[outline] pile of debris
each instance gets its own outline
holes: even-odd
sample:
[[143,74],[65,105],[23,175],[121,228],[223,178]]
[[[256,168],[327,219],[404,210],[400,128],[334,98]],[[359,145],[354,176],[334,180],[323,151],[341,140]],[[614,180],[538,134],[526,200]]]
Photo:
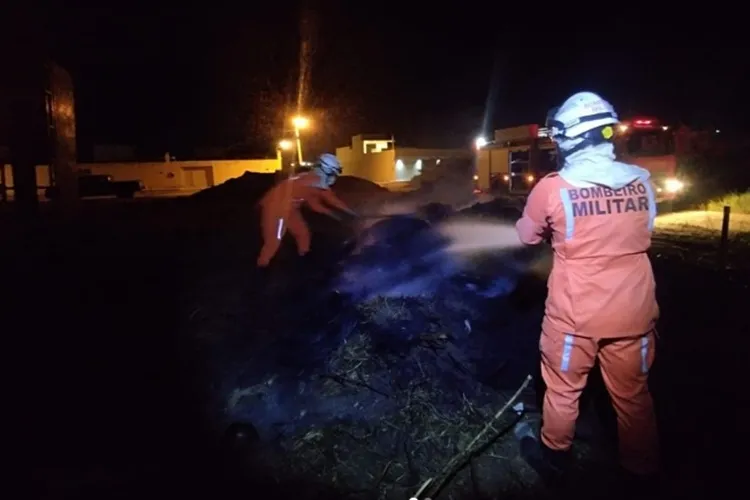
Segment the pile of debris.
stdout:
[[278,180],[277,174],[263,174],[247,172],[240,176],[229,180],[217,186],[200,191],[191,196],[192,199],[204,203],[214,203],[218,202],[229,203],[241,203],[246,202],[251,203],[260,199],[263,194]]
[[[454,296],[437,299],[379,298],[360,303],[336,334],[314,335],[295,348],[301,353],[314,353],[304,360],[289,352],[282,363],[277,354],[273,359],[274,368],[255,384],[238,386],[228,395],[226,410],[232,421],[252,422],[264,442],[273,442],[286,459],[279,462],[274,473],[283,476],[310,477],[336,484],[346,492],[378,492],[386,498],[409,498],[426,479],[439,477],[453,457],[462,452],[492,421],[492,430],[471,447],[489,445],[474,466],[484,470],[482,481],[503,476],[497,472],[521,465],[510,459],[516,454],[514,440],[492,441],[519,420],[512,410],[496,422],[492,419],[526,377],[531,363],[509,366],[507,357],[532,357],[534,338],[521,339],[522,327],[518,325],[515,332],[497,331],[493,338],[474,328],[481,328],[483,311]],[[451,491],[471,491],[471,477],[464,472],[451,486]],[[530,330],[536,328],[538,319],[532,312],[523,321]],[[530,345],[514,353],[507,352],[508,347],[524,342]],[[268,359],[272,348],[247,361],[253,365],[258,358]],[[535,397],[525,390],[520,402],[531,403]],[[288,364],[295,357],[296,371]],[[500,485],[485,484],[490,490]],[[492,380],[504,382],[493,387]],[[290,350],[291,342],[283,342]]]
[[387,189],[367,180],[352,176],[341,176],[336,182],[332,189],[338,196],[348,204],[362,209],[364,204],[366,204],[374,209],[395,195]]
[[[263,174],[247,172],[240,176],[229,180],[217,186],[199,192],[189,197],[197,202],[204,203],[246,203],[251,204],[256,201],[275,183],[284,179],[283,173],[279,172],[272,174]],[[341,197],[355,202],[359,200],[380,200],[390,194],[388,190],[372,182],[352,176],[341,176],[332,189]]]
[[467,207],[474,203],[475,199],[474,193],[475,183],[474,179],[475,165],[473,161],[444,159],[435,169],[440,169],[433,175],[424,173],[412,179],[410,183],[414,189],[404,198],[413,200],[418,205],[424,205],[430,203],[439,202],[449,206],[453,209],[459,210]]
[[[355,230],[323,216],[308,219],[314,235],[313,251],[304,258],[281,251],[267,276],[255,269],[258,235],[257,221],[247,213],[273,181],[272,177],[249,174],[175,203],[184,211],[171,211],[172,204],[142,205],[141,218],[157,216],[166,223],[179,225],[174,245],[167,246],[170,253],[157,259],[170,272],[163,275],[148,267],[143,284],[164,276],[184,282],[158,291],[187,290],[184,304],[185,364],[197,368],[196,388],[203,390],[205,408],[219,435],[232,423],[242,422],[253,428],[261,443],[252,459],[264,465],[269,475],[285,483],[304,476],[373,498],[430,497],[460,462],[468,450],[483,450],[443,491],[474,497],[508,487],[509,476],[522,485],[537,478],[517,457],[515,439],[504,439],[506,430],[520,418],[521,408],[513,405],[496,418],[535,369],[543,294],[523,294],[526,270],[537,257],[536,250],[502,250],[466,263],[445,250],[450,243],[438,228],[456,217],[515,220],[516,211],[500,204],[477,207],[456,214],[440,203],[421,208],[424,217],[380,217],[346,245],[341,245]],[[337,186],[345,200],[381,196],[384,190],[369,183],[343,179]],[[154,356],[171,367],[174,360],[161,357],[163,345],[171,355],[171,336],[152,346],[148,338],[137,349],[159,348]],[[169,308],[165,317],[171,319],[172,296],[148,294],[150,307]],[[527,388],[517,401],[531,407],[536,399]],[[284,282],[277,294],[269,291],[269,278]],[[172,333],[171,324],[159,322],[150,332],[164,325],[164,335]],[[422,495],[414,494],[428,479],[434,479]],[[168,425],[167,432],[191,427]],[[129,231],[116,237],[129,241]],[[138,262],[126,268],[138,272]]]
[[[202,383],[218,431],[235,422],[251,423],[263,444],[269,474],[278,477],[312,477],[321,482],[335,483],[348,492],[377,493],[380,498],[410,498],[423,481],[439,476],[448,462],[471,442],[536,367],[538,333],[543,307],[542,295],[535,293],[531,300],[518,288],[539,256],[538,250],[517,249],[494,251],[479,259],[459,260],[445,250],[449,242],[439,231],[440,223],[463,217],[515,220],[518,210],[502,205],[474,207],[455,214],[447,205],[434,203],[417,211],[424,217],[395,216],[375,220],[344,245],[340,243],[354,234],[351,229],[321,217],[308,218],[315,236],[312,253],[301,260],[292,252],[279,255],[265,277],[252,268],[253,249],[244,248],[245,256],[233,260],[233,255],[251,242],[225,226],[213,240],[221,242],[222,258],[194,295],[187,327],[193,334],[198,362],[203,363]],[[533,474],[517,457],[515,439],[494,439],[521,417],[509,410],[473,446],[489,447],[451,482],[447,491],[471,493],[478,480],[483,490],[492,491],[506,470],[522,483],[536,480]],[[337,184],[341,198],[363,202],[390,194],[370,182],[343,177]],[[239,187],[254,180],[247,176],[206,191],[200,200],[253,202]],[[530,387],[519,398],[527,408],[536,402]],[[269,279],[284,286],[270,287]]]

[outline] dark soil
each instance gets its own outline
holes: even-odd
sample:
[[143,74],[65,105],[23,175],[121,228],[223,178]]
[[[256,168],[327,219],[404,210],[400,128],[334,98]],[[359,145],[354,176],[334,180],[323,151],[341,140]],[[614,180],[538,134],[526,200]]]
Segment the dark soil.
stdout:
[[[233,381],[212,371],[219,365],[231,374],[239,361],[226,353],[244,349],[243,334],[275,340],[286,335],[304,297],[318,301],[314,295],[289,295],[289,311],[268,309],[286,291],[258,287],[269,280],[253,268],[258,245],[253,206],[266,181],[246,181],[253,193],[240,187],[183,200],[84,203],[82,215],[71,224],[43,220],[22,230],[6,221],[5,330],[14,371],[14,404],[10,405],[21,463],[33,469],[32,495],[41,498],[248,497],[264,490],[279,498],[335,498],[347,489],[362,499],[388,487],[409,497],[432,469],[423,463],[443,463],[502,401],[526,370],[536,366],[535,349],[522,349],[507,360],[513,366],[505,384],[483,389],[497,395],[487,403],[477,396],[471,423],[439,423],[454,431],[455,440],[430,443],[442,452],[413,452],[414,436],[397,440],[407,447],[368,462],[364,450],[375,450],[379,428],[356,428],[345,418],[337,427],[313,429],[278,440],[262,439],[251,452],[223,447],[220,436],[229,422],[217,417],[217,395],[226,394]],[[744,450],[742,442],[748,406],[742,366],[747,362],[750,300],[749,275],[687,264],[667,251],[654,260],[662,312],[658,358],[653,375],[653,388],[658,408],[670,497],[720,496],[736,487]],[[488,498],[503,490],[503,498],[544,495],[532,473],[520,462],[513,440],[502,439],[454,480],[453,498]],[[295,285],[288,272],[315,276],[348,233],[334,222],[310,216],[317,230],[311,260],[299,263],[292,247],[285,246],[272,273],[282,284]],[[612,493],[602,432],[593,442],[582,435],[578,444],[580,464],[573,496],[603,499]],[[529,345],[535,345],[545,286],[534,277],[526,277],[503,303],[515,311],[526,311]],[[324,483],[330,463],[361,464],[351,470],[369,469],[372,478],[337,476],[336,485]],[[476,317],[501,331],[509,316],[496,306],[495,314]],[[429,325],[430,302],[408,303]],[[416,343],[401,351],[411,356],[427,356],[429,350]],[[325,386],[333,396],[353,389],[335,380]],[[360,308],[353,313],[359,323],[367,323],[373,312]],[[535,395],[523,398],[531,413],[523,418],[534,420]],[[444,412],[413,407],[411,411],[433,416],[439,421]],[[207,352],[227,361],[226,365],[204,363]],[[441,432],[435,424],[421,429],[425,436]],[[295,439],[300,443],[297,456],[286,447]],[[595,384],[589,396],[595,400],[602,394]],[[384,320],[389,332],[398,314]],[[335,456],[313,459],[323,449]],[[369,364],[389,357],[366,357]],[[349,363],[352,352],[336,359]],[[426,392],[426,401],[433,402],[436,395]],[[513,425],[515,413],[502,423]],[[353,433],[362,429],[374,435]]]

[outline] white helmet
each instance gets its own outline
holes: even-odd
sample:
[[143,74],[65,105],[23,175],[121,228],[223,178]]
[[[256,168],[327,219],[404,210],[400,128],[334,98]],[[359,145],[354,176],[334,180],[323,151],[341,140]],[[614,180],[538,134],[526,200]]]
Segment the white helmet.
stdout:
[[612,126],[619,122],[618,116],[611,104],[593,92],[579,92],[568,98],[560,107],[554,108],[548,113],[546,125],[549,131],[549,135],[557,144],[563,156],[569,155],[586,147],[593,146],[606,142],[611,142],[614,138],[614,130]]
[[342,174],[342,167],[340,162],[335,155],[329,153],[325,153],[320,155],[314,166],[314,168],[318,173],[325,186],[332,186],[335,182],[338,176]]
[[316,163],[315,167],[320,169],[324,173],[327,175],[333,175],[337,176],[342,174],[342,167],[340,162],[337,157],[333,154],[327,153],[323,153],[318,159]]

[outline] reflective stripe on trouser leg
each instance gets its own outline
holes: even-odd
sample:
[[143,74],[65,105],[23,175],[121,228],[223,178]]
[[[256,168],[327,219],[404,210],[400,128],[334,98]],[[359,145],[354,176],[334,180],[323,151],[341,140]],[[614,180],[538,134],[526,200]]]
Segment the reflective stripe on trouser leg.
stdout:
[[561,363],[560,367],[562,372],[565,372],[569,371],[571,354],[572,352],[574,339],[572,335],[566,335],[564,339],[563,349],[561,357]]
[[618,339],[603,344],[599,351],[599,359],[603,377],[618,418],[618,429],[621,466],[636,474],[645,474],[656,472],[659,467],[659,446],[652,398],[648,389],[648,372],[655,357],[655,346],[651,332],[644,336]]
[[555,450],[567,450],[572,445],[578,413],[579,398],[586,384],[587,375],[595,362],[597,347],[596,343],[590,339],[555,333],[543,332],[540,342],[542,358],[541,369],[546,388],[543,405],[542,442],[548,447]]
[[[286,228],[282,227],[279,234],[279,224],[280,218],[272,214],[263,214],[261,218],[261,231],[263,243],[259,254],[257,264],[262,267],[267,266],[278,251]],[[264,212],[267,210],[264,208]]]
[[276,236],[279,241],[282,237],[283,228],[284,222],[283,218],[280,218],[278,221],[277,230],[277,234]]

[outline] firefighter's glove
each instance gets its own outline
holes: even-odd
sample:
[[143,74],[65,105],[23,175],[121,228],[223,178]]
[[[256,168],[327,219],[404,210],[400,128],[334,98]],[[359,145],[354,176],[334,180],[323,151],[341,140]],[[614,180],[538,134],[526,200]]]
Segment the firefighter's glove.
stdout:
[[540,235],[545,243],[551,244],[552,240],[553,233],[553,229],[551,223],[551,218],[547,216],[546,220],[547,224],[543,229]]

